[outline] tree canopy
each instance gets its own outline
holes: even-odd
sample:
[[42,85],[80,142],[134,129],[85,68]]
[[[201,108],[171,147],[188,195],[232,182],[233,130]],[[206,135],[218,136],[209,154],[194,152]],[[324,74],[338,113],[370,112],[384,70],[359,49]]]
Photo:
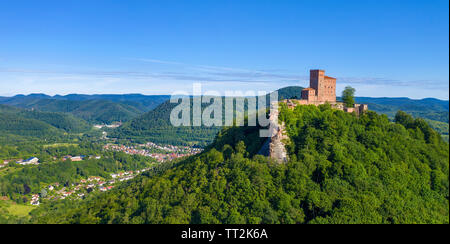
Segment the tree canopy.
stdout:
[[355,93],[355,89],[349,86],[347,86],[342,93],[342,99],[346,107],[353,107],[355,103],[355,97],[354,99]]
[[369,112],[359,117],[333,109],[329,105],[313,106],[297,106],[293,111],[282,105],[279,119],[284,122],[290,139],[286,142],[290,160],[285,165],[274,162],[256,153],[264,141],[258,135],[259,127],[237,127],[225,128],[219,133],[214,142],[204,153],[194,156],[171,167],[155,170],[108,193],[92,197],[82,202],[60,202],[42,206],[32,212],[32,223],[234,223],[380,223],[449,223],[449,145],[422,120],[400,113],[397,122],[390,122],[387,116]]

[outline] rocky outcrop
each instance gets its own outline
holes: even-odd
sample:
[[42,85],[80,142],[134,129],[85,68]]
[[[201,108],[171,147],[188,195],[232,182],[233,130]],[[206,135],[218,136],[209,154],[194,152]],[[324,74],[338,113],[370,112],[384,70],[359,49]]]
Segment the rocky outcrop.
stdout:
[[288,157],[286,149],[283,140],[289,139],[285,130],[284,123],[280,125],[278,122],[278,109],[273,109],[270,118],[270,122],[272,130],[271,137],[267,139],[267,140],[263,145],[258,154],[270,157],[271,158],[280,163],[284,163],[288,161]]
[[276,133],[273,137],[270,138],[269,151],[269,157],[276,160],[276,161],[280,163],[284,163],[288,161],[288,158],[286,149],[283,140],[288,139],[288,137],[284,129],[284,125],[280,125]]

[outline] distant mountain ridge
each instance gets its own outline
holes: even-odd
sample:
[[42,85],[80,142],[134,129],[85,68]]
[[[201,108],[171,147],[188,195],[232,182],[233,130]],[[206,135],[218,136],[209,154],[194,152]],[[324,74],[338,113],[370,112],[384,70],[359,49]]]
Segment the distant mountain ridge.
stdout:
[[[115,135],[125,139],[133,139],[159,141],[163,143],[190,144],[196,144],[205,145],[212,141],[219,128],[175,128],[170,125],[169,119],[170,111],[177,105],[168,103],[169,95],[116,94],[94,95],[73,94],[49,96],[45,94],[32,94],[28,95],[19,95],[12,97],[0,97],[0,103],[23,108],[40,110],[39,111],[68,113],[91,123],[109,123],[118,121],[127,122]],[[365,103],[369,105],[369,110],[385,114],[392,120],[397,111],[402,110],[416,117],[426,118],[432,127],[448,138],[449,106],[449,101],[432,98],[419,99],[401,98],[388,98],[355,97],[356,103]],[[291,86],[277,90],[279,99],[300,98],[303,87]]]
[[29,99],[28,97],[25,99],[7,101],[5,104],[27,109],[33,109],[44,112],[55,112],[68,113],[92,123],[109,123],[117,121],[126,121],[137,116],[143,112],[130,105],[103,100],[95,100],[77,101],[67,100],[45,99]]
[[[92,94],[94,95],[77,94],[59,95],[51,96],[40,93],[33,93],[35,94],[23,95],[16,95],[12,97],[0,97],[0,104],[8,104],[12,105],[17,104],[21,104],[27,101],[34,101],[38,99],[50,99],[75,101],[98,100],[103,100],[127,104],[135,107],[144,112],[149,111],[157,107],[157,106],[170,99],[171,95],[153,95],[131,94]],[[386,105],[410,109],[431,109],[434,111],[449,111],[449,100],[443,100],[434,98],[414,99],[403,97],[356,97],[355,99],[357,103],[366,103],[377,106]],[[295,86],[290,86],[277,90],[280,99],[296,98],[300,98],[303,87]]]
[[[203,146],[209,144],[220,130],[220,127],[173,127],[170,123],[169,118],[171,110],[178,105],[167,101],[155,109],[141,115],[126,123],[111,135],[123,139],[131,139],[141,141],[148,140],[161,143],[178,144],[194,144]],[[444,138],[448,138],[448,125],[446,128],[444,123],[448,124],[448,101],[444,101],[436,99],[428,99],[416,100],[405,98],[380,98],[358,97],[355,100],[360,103],[365,103],[369,104],[369,109],[382,114],[385,114],[392,119],[397,111],[400,110],[407,112],[415,117],[421,117],[427,119],[430,124],[444,136]],[[301,93],[302,87],[290,86],[278,90],[278,100],[294,98],[299,98]]]
[[144,112],[150,111],[165,101],[170,99],[170,95],[153,95],[131,94],[92,94],[94,95],[76,94],[60,95],[50,96],[45,94],[37,93],[26,95],[18,95],[11,97],[0,97],[0,103],[6,104],[18,103],[22,103],[25,101],[40,99],[51,99],[60,100],[77,101],[98,100],[102,100],[125,104],[130,105]]
[[391,98],[385,97],[381,98],[361,97],[356,97],[355,100],[359,103],[366,103],[375,107],[371,110],[383,109],[387,109],[382,106],[389,105],[391,110],[396,109],[404,110],[431,111],[449,111],[449,100],[441,100],[433,98],[418,99],[402,98]]
[[[170,122],[170,113],[178,104],[166,101],[153,110],[143,114],[140,116],[131,120],[110,135],[121,139],[131,139],[143,142],[147,140],[158,143],[169,144],[173,144],[206,146],[211,143],[218,132],[220,131],[221,127],[215,126],[211,127],[201,126],[188,126],[174,127]],[[300,93],[303,88],[301,87],[288,87],[277,90],[279,100],[283,99],[290,98]],[[266,106],[269,107],[270,101],[270,93],[266,95]],[[202,108],[206,107],[210,104],[202,104]],[[226,103],[222,100],[222,106]],[[241,113],[244,111],[237,111],[237,113]]]
[[69,113],[92,123],[108,123],[120,121],[127,121],[143,113],[151,110],[170,98],[170,96],[161,95],[149,96],[138,94],[110,95],[87,95],[71,94],[63,96],[59,95],[51,96],[44,94],[32,94],[28,95],[17,95],[13,97],[0,97],[0,104],[4,104],[24,108],[50,112],[58,112]]

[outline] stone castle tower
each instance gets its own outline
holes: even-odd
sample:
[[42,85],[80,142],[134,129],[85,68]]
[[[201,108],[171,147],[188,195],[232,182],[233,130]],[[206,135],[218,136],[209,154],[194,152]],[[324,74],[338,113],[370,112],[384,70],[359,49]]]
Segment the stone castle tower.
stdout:
[[330,77],[325,75],[325,70],[310,70],[310,87],[303,90],[301,95],[302,99],[308,101],[312,103],[320,103],[327,102],[332,103],[336,102],[336,78]]
[[286,102],[290,108],[294,107],[297,105],[318,105],[327,103],[331,104],[334,108],[346,111],[351,113],[354,112],[360,114],[368,110],[367,104],[356,104],[352,107],[345,107],[344,103],[336,101],[336,78],[326,76],[324,70],[315,69],[310,71],[310,87],[303,89],[301,93],[301,99],[299,100],[288,99]]

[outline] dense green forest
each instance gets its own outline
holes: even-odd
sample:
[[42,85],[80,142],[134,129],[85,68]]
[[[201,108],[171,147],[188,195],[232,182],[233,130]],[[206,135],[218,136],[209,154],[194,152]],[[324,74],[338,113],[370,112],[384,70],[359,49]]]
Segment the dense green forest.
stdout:
[[106,94],[88,95],[78,94],[60,95],[50,96],[43,94],[31,94],[26,96],[24,95],[19,95],[12,97],[0,97],[0,103],[21,106],[28,104],[36,103],[38,100],[43,99],[64,100],[73,101],[102,100],[109,101],[117,103],[121,103],[130,105],[137,108],[143,112],[147,112],[155,108],[162,103],[170,99],[170,95],[153,95],[131,94]]
[[11,134],[21,136],[43,137],[47,136],[51,137],[60,134],[64,132],[49,124],[31,117],[21,115],[21,112],[12,112],[13,108],[5,108],[4,106],[0,105],[0,123],[0,134],[2,135]]
[[386,114],[391,120],[399,110],[406,112],[416,118],[425,118],[429,124],[442,135],[444,139],[448,142],[449,105],[449,102],[431,98],[417,100],[406,98],[379,98],[357,97],[356,100],[359,103],[367,103],[370,110],[383,114]]
[[35,119],[40,121],[45,122],[59,129],[61,129],[68,133],[80,133],[85,132],[91,129],[87,122],[72,115],[68,114],[49,112],[29,111],[25,111],[18,114],[24,117]]
[[68,113],[91,123],[104,123],[108,124],[114,122],[127,121],[143,113],[142,111],[131,105],[104,100],[81,100],[83,101],[73,100],[45,99],[38,97],[25,97],[28,99],[21,99],[5,100],[1,103],[22,108],[39,110],[40,111],[51,112]]
[[[122,139],[130,139],[141,142],[148,141],[178,145],[194,145],[205,146],[211,143],[219,130],[219,127],[207,127],[203,126],[199,127],[173,127],[170,122],[170,113],[177,104],[171,104],[168,100],[160,105],[155,109],[136,118],[127,123],[118,130],[112,132],[111,136]],[[396,112],[400,110],[407,112],[415,117],[426,118],[428,123],[436,130],[448,141],[448,120],[449,116],[448,107],[448,101],[444,101],[433,99],[416,100],[405,98],[356,98],[357,102],[368,102],[370,110],[383,114],[387,114],[390,119],[393,120]],[[298,98],[301,93],[302,87],[291,86],[277,90],[279,99]],[[269,94],[265,99],[269,102]],[[207,106],[203,104],[203,108]]]
[[[28,110],[0,104],[0,146],[14,146],[21,145],[25,147],[32,147],[38,142],[42,143],[63,142],[77,140],[86,137],[99,136],[100,132],[92,129],[92,128],[88,123],[81,119],[65,113],[47,112],[42,112],[34,110]],[[0,152],[0,159],[2,158],[2,154]]]
[[290,140],[286,142],[290,160],[283,165],[256,154],[264,140],[258,137],[258,127],[233,127],[223,129],[204,153],[194,156],[171,167],[138,178],[108,193],[91,197],[84,201],[48,203],[33,211],[31,223],[252,223],[449,223],[449,146],[423,119],[415,119],[406,113],[398,112],[393,123],[387,116],[369,112],[359,117],[323,105],[318,107],[312,106],[298,106],[293,111],[281,106],[280,120],[285,123]]
[[[9,116],[9,118],[16,117],[31,120],[35,120],[46,123],[56,128],[61,129],[68,133],[79,133],[87,131],[91,128],[87,123],[87,122],[83,120],[69,114],[64,113],[52,112],[43,112],[35,110],[28,110],[10,106],[0,104],[0,114],[4,117]],[[7,121],[6,119],[3,120]]]
[[[206,146],[212,141],[220,129],[216,128],[197,127],[175,128],[170,124],[169,119],[170,112],[175,105],[168,102],[169,96],[148,96],[137,94],[113,95],[80,95],[74,94],[63,96],[49,96],[42,94],[32,94],[27,96],[20,95],[10,98],[0,97],[0,103],[29,109],[33,108],[40,111],[55,112],[64,113],[73,117],[56,118],[55,114],[48,114],[47,118],[42,112],[37,119],[33,114],[24,117],[33,118],[48,123],[67,132],[82,132],[86,125],[86,121],[90,123],[108,123],[120,121],[124,122],[129,121],[119,131],[111,131],[115,137],[126,140],[131,139],[139,142],[150,141],[179,145],[191,145]],[[377,98],[357,97],[356,102],[369,104],[369,109],[378,113],[387,114],[392,121],[396,112],[402,110],[416,117],[423,118],[448,141],[448,131],[449,109],[448,101],[433,99],[416,100],[407,98]],[[300,98],[302,87],[292,86],[277,90],[279,99]],[[74,122],[74,116],[80,119]]]
[[[118,130],[112,131],[111,136],[116,138],[125,139],[131,139],[138,142],[151,141],[159,143],[164,143],[176,145],[194,145],[203,147],[209,145],[214,139],[221,128],[215,126],[209,127],[205,126],[175,127],[170,123],[170,112],[178,105],[175,103],[170,103],[170,101],[166,101],[153,110],[140,116],[125,124],[120,128]],[[293,87],[287,87],[277,90],[279,100],[281,99],[292,98],[301,93],[302,87],[291,86]],[[246,99],[244,106],[244,111],[235,111],[238,113],[243,113],[247,114],[247,109],[248,103]],[[269,107],[270,101],[270,93],[265,96],[266,106]],[[225,118],[225,102],[223,97],[222,102],[223,110],[222,117]],[[202,104],[202,112],[208,105],[210,104]],[[192,99],[191,101],[191,114],[192,112]],[[256,102],[259,98],[258,96]]]
[[[91,175],[106,177],[112,172],[142,168],[149,164],[148,158],[102,151],[101,130],[92,130],[92,123],[126,122],[118,129],[107,129],[108,137],[119,138],[118,142],[125,144],[150,141],[162,144],[206,146],[205,152],[178,163],[165,163],[143,176],[105,194],[90,194],[87,200],[46,202],[32,213],[32,222],[113,223],[448,223],[448,143],[448,102],[434,99],[415,100],[404,98],[356,98],[357,102],[368,103],[371,111],[359,118],[327,107],[301,106],[292,111],[283,107],[279,118],[286,124],[290,140],[286,142],[290,161],[281,165],[257,154],[265,139],[259,138],[259,127],[173,127],[169,121],[170,112],[177,105],[166,102],[167,96],[119,95],[72,95],[52,97],[37,94],[10,98],[0,98],[0,102],[13,106],[0,105],[0,160],[23,159],[34,156],[40,159],[40,166],[19,166],[12,163],[0,173],[0,195],[19,203],[30,200],[23,198],[31,193],[39,193],[43,186],[52,183],[68,184]],[[102,159],[74,163],[60,161],[64,155],[102,155]],[[302,87],[289,87],[279,90],[279,99],[298,97]],[[0,223],[17,223],[29,220],[4,215],[6,206],[0,206]]]
[[386,114],[390,117],[395,115],[398,110],[400,110],[411,113],[424,113],[449,111],[449,101],[440,100],[431,98],[421,99],[399,98],[378,98],[360,97],[356,97],[355,99],[357,103],[364,103],[368,104],[371,110],[382,113]]
[[167,101],[159,106],[155,109],[125,124],[121,127],[111,132],[111,137],[123,139],[131,139],[138,142],[153,141],[151,142],[176,145],[184,145],[182,144],[205,146],[212,142],[214,137],[220,129],[219,127],[191,126],[187,127],[187,126],[174,127],[170,122],[170,116],[172,109],[178,105]]

